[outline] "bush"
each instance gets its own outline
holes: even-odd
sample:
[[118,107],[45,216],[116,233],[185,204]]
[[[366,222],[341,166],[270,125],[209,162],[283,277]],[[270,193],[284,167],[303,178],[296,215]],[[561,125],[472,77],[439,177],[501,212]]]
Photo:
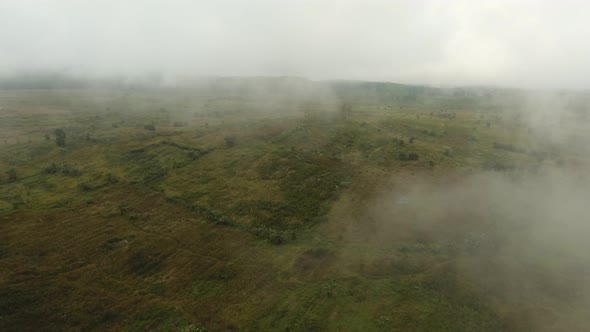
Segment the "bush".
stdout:
[[62,166],[58,166],[54,163],[50,163],[52,164],[48,166],[42,171],[42,173],[47,174],[58,174],[58,173],[63,175],[75,177],[79,176],[83,173],[80,170],[64,163]]
[[397,159],[401,161],[415,161],[419,159],[419,155],[417,153],[411,152],[409,153],[405,152],[401,151],[403,152],[399,152],[397,156]]
[[501,150],[503,150],[516,153],[525,153],[529,152],[525,149],[511,144],[506,144],[495,142],[493,144],[493,148]]
[[71,166],[67,164],[63,164],[65,165],[62,165],[61,172],[63,175],[70,176],[74,177],[79,176],[82,174],[80,170]]
[[57,128],[59,129],[55,129],[54,133],[56,137],[56,144],[61,147],[64,147],[66,144],[66,140],[65,142],[66,136],[65,132],[63,129]]
[[[254,234],[258,237],[268,240],[271,244],[280,245],[286,243],[289,237],[287,232],[271,228],[264,226],[259,226],[254,229]],[[290,235],[293,240],[294,236],[295,238],[294,233]]]
[[155,131],[156,129],[154,125],[152,124],[148,124],[144,126],[144,129],[150,131]]
[[236,142],[236,140],[235,136],[227,136],[229,137],[225,137],[224,140],[227,147],[231,147],[235,146]]
[[112,184],[118,183],[119,182],[119,178],[115,175],[111,173],[109,173],[106,175],[106,179],[107,183]]
[[11,168],[6,172],[8,176],[8,180],[9,182],[13,182],[17,180],[16,168]]
[[89,183],[83,182],[85,183],[81,183],[78,185],[78,189],[83,192],[89,192],[93,190],[94,189]]

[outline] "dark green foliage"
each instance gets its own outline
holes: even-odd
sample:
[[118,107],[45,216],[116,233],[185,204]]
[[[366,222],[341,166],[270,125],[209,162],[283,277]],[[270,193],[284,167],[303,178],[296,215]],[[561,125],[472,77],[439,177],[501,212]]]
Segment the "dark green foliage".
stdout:
[[63,164],[61,168],[61,172],[63,175],[75,177],[79,176],[83,173],[78,169],[73,167],[67,164]]
[[414,152],[410,152],[400,151],[397,155],[397,159],[401,161],[415,161],[419,159],[419,155],[418,154]]
[[218,225],[237,225],[237,223],[227,217],[201,206],[193,205],[192,210],[202,215],[208,219],[211,222]]
[[106,176],[106,182],[109,184],[115,184],[119,182],[119,177],[111,173],[108,173]]
[[95,189],[94,188],[90,183],[84,182],[79,184],[78,183],[78,187],[80,191],[85,192],[89,192]]
[[8,180],[9,182],[13,182],[17,180],[16,168],[11,168],[6,172],[8,176]]
[[162,267],[163,262],[166,257],[162,253],[151,250],[142,250],[137,252],[130,257],[127,262],[130,272],[135,274],[144,276],[152,274],[158,272]]
[[150,131],[155,131],[156,129],[154,125],[152,124],[146,124],[148,125],[144,125],[144,129]]
[[258,237],[268,240],[271,243],[275,245],[280,245],[286,243],[289,238],[293,239],[294,238],[293,234],[286,231],[283,231],[276,229],[264,226],[259,226],[254,229],[254,234]]
[[168,168],[157,167],[147,171],[142,180],[144,184],[149,185],[153,184],[158,181],[159,181],[165,177],[168,173]]
[[483,170],[502,171],[507,171],[512,170],[516,167],[514,165],[502,162],[496,161],[488,161],[490,162],[485,162],[481,165]]
[[49,141],[51,138],[49,134],[47,132],[44,136],[45,140]]
[[67,164],[63,164],[60,166],[56,165],[55,163],[51,163],[50,165],[45,168],[42,172],[42,173],[47,174],[63,174],[61,175],[76,177],[81,175],[82,173],[80,170],[74,167]]
[[213,149],[202,149],[200,148],[183,145],[172,141],[164,141],[160,144],[165,145],[172,146],[179,149],[187,151],[187,158],[194,161],[200,158],[213,151]]
[[55,129],[54,133],[56,137],[56,144],[61,147],[64,147],[66,144],[66,134],[64,130],[60,128],[56,129]]
[[277,176],[280,188],[285,197],[286,201],[279,219],[286,219],[286,217],[294,217],[305,222],[309,222],[324,214],[322,208],[341,188],[342,183],[347,177],[347,170],[340,161],[300,151],[279,151],[270,164],[265,165],[259,169],[260,173],[268,177]]
[[234,136],[229,136],[224,138],[225,144],[228,147],[232,147],[236,145],[236,137]]
[[528,153],[528,150],[520,147],[515,146],[511,144],[504,144],[495,142],[494,141],[493,146],[496,149],[503,150],[511,152],[520,153]]
[[219,270],[209,275],[209,279],[213,280],[222,281],[226,281],[230,279],[231,279],[237,275],[236,271],[232,268],[230,263],[230,265],[225,266]]
[[184,121],[175,121],[173,124],[174,127],[186,127],[188,126],[188,122]]
[[59,172],[59,168],[58,167],[55,163],[51,163],[50,165],[46,167],[43,171],[43,173],[48,174],[57,174]]

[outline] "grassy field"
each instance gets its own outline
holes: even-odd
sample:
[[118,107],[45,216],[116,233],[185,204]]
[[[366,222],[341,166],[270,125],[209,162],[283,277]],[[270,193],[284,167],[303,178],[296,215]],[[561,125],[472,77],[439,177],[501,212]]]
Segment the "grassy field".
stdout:
[[[539,139],[523,119],[488,101],[491,97],[392,85],[383,88],[341,83],[330,98],[309,97],[277,98],[220,92],[204,95],[181,89],[144,90],[140,89],[0,90],[0,331],[80,330],[169,331],[275,330],[280,331],[344,330],[349,331],[579,331],[588,326],[585,270],[589,266],[585,255],[560,256],[561,250],[543,247],[542,260],[525,250],[507,251],[525,227],[519,228],[518,215],[489,207],[483,212],[471,197],[490,184],[484,180],[464,195],[443,204],[435,192],[457,192],[458,183],[476,174],[518,178],[548,168],[571,167],[584,172],[589,158],[575,145]],[[66,132],[65,146],[56,145],[56,128]]]

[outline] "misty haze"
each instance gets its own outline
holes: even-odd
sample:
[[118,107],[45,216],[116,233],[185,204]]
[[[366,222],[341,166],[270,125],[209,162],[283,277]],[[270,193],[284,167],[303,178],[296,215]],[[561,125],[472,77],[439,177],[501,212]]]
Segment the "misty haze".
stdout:
[[0,0],[0,331],[589,331],[590,311],[590,48],[587,43],[589,3],[578,1],[269,1],[156,1]]

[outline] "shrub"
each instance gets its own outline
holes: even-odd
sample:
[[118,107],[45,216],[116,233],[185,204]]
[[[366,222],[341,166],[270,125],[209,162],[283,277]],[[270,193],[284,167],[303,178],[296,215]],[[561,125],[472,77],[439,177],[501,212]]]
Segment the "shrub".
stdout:
[[16,168],[11,168],[6,172],[8,176],[8,180],[9,182],[13,182],[17,180]]
[[109,173],[106,175],[106,179],[107,183],[112,184],[118,183],[119,182],[119,178],[115,175],[111,173]]
[[52,164],[48,166],[42,171],[45,174],[57,174],[59,173],[63,175],[75,177],[79,176],[83,173],[78,169],[66,164],[61,165],[63,166],[58,166],[54,163],[50,163]]
[[64,130],[60,128],[56,129],[55,129],[54,133],[56,137],[56,144],[61,147],[64,147],[66,144],[66,140],[65,142],[66,136],[66,134]]
[[495,142],[494,141],[493,146],[496,149],[503,150],[511,152],[520,153],[525,153],[529,152],[525,149],[511,144],[506,144]]
[[70,176],[74,177],[79,176],[82,174],[80,170],[71,166],[67,164],[63,164],[65,165],[62,165],[61,172],[63,175]]
[[89,183],[83,182],[85,183],[80,183],[78,186],[79,190],[83,192],[89,192],[93,190],[94,189]]
[[235,136],[227,136],[229,137],[225,137],[224,140],[227,147],[231,147],[235,146],[236,142],[236,140]]
[[[254,233],[257,237],[262,238],[267,240],[271,243],[276,245],[280,245],[286,243],[289,237],[287,232],[275,229],[265,226],[259,226],[254,229]],[[292,233],[290,238],[294,238],[294,233]]]
[[156,129],[154,125],[152,124],[148,124],[144,126],[144,129],[150,131],[155,131]]
[[419,159],[419,155],[417,153],[413,152],[409,152],[409,153],[401,151],[401,152],[398,153],[397,158],[398,160],[403,161],[415,161]]
[[55,163],[51,163],[51,165],[50,165],[43,170],[43,173],[48,174],[55,174],[59,172],[59,170],[56,164]]

